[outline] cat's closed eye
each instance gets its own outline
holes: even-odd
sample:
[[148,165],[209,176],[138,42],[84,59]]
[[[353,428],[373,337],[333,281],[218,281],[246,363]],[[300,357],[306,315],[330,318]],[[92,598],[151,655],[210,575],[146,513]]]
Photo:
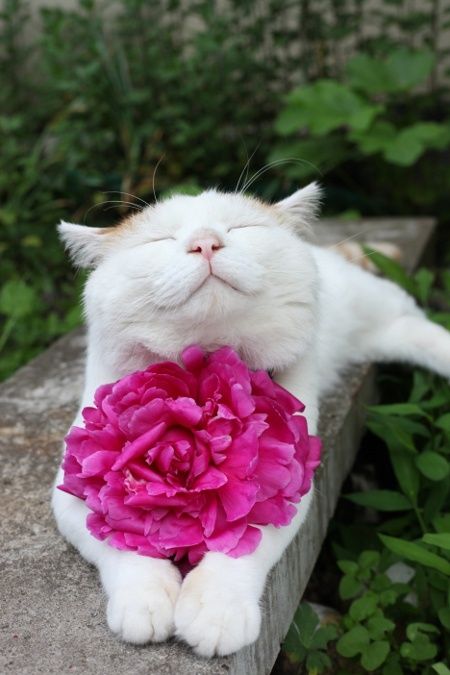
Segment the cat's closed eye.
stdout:
[[165,236],[161,237],[149,240],[147,243],[150,243],[148,244],[164,241],[173,240],[177,239],[173,236]]
[[227,228],[227,232],[233,231],[231,230],[244,229],[257,227],[261,227],[265,226],[259,223],[250,223],[248,224],[242,224],[234,226]]

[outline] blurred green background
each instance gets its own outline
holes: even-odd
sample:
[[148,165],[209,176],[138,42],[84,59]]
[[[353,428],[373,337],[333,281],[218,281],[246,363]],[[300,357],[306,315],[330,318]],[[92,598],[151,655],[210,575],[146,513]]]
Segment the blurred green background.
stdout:
[[[22,0],[3,0],[0,19],[0,258],[0,380],[56,338],[80,322],[79,295],[84,276],[70,269],[54,231],[60,218],[95,225],[112,224],[143,198],[148,202],[177,188],[191,192],[214,185],[229,191],[253,176],[250,191],[272,200],[313,178],[323,181],[327,191],[326,212],[348,218],[363,215],[433,214],[439,216],[443,242],[449,218],[450,78],[449,54],[450,4],[441,1],[369,0],[260,1],[236,0],[120,0],[107,2],[84,0],[38,10]],[[129,205],[108,202],[126,200]]]

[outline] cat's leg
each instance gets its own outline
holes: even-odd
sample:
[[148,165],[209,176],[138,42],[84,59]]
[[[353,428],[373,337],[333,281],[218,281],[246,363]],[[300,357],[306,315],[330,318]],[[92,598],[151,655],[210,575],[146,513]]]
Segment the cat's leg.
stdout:
[[[279,528],[272,526],[261,527],[262,539],[257,549],[251,554],[235,558],[216,552],[207,553],[197,567],[189,573],[183,582],[175,610],[176,634],[194,648],[197,653],[203,656],[223,655],[232,653],[256,640],[260,631],[261,613],[259,604],[268,574],[279,559],[307,517],[313,494],[313,488],[302,498],[295,517],[289,525]],[[298,364],[277,378],[305,403],[310,434],[315,432],[317,423],[317,390],[314,382],[312,360],[308,365]]]
[[181,577],[177,568],[168,561],[141,556],[133,552],[115,550],[106,543],[94,538],[86,528],[86,518],[90,511],[81,500],[60,490],[56,486],[62,483],[63,478],[61,469],[57,477],[52,499],[53,510],[60,532],[81,554],[85,559],[97,567],[108,599],[107,612],[107,619],[110,629],[124,640],[137,644],[162,641],[171,636],[174,626],[174,608],[180,589]]
[[[82,500],[58,489],[57,486],[63,483],[63,472],[60,468],[55,481],[52,498],[52,506],[59,531],[81,554],[85,559],[97,567],[108,599],[107,612],[107,619],[109,627],[124,640],[137,644],[165,640],[172,634],[174,627],[174,608],[181,585],[181,576],[178,570],[170,561],[141,556],[133,552],[116,550],[103,541],[99,541],[90,534],[86,526],[86,519],[90,511]],[[104,365],[101,354],[91,352],[88,356],[87,378],[81,408],[91,404],[95,391],[100,384],[113,381],[120,377],[118,373]],[[74,425],[82,424],[81,412],[77,414]]]
[[224,655],[232,653],[255,641],[259,635],[261,622],[261,610],[259,604],[264,588],[268,573],[281,557],[284,551],[306,518],[313,493],[312,488],[309,493],[303,497],[295,517],[288,527],[277,528],[270,526],[262,527],[262,539],[255,553],[237,558],[233,558],[222,553],[209,552],[195,569],[188,574],[184,581],[175,609],[176,634],[192,646],[197,653],[203,656]]
[[365,336],[367,355],[370,359],[378,361],[396,361],[409,363],[429,369],[446,378],[450,378],[450,333],[441,326],[432,322],[416,306],[405,306],[405,312],[399,312],[397,316],[389,316],[369,334]]

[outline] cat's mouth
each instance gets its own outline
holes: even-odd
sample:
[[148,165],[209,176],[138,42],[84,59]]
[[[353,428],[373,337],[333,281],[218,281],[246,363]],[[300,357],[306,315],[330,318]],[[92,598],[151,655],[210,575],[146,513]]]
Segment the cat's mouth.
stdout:
[[217,282],[222,285],[227,287],[238,293],[243,294],[244,292],[236,286],[212,271],[210,271],[205,277],[193,290],[187,299],[188,300],[196,294],[209,283],[213,283]]

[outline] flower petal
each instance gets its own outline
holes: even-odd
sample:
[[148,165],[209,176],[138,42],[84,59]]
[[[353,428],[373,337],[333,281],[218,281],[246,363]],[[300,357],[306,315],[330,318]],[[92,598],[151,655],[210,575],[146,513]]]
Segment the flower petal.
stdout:
[[112,468],[116,471],[123,468],[128,462],[141,455],[150,448],[152,444],[156,442],[166,430],[168,426],[166,422],[161,422],[129,444],[115,463]]

